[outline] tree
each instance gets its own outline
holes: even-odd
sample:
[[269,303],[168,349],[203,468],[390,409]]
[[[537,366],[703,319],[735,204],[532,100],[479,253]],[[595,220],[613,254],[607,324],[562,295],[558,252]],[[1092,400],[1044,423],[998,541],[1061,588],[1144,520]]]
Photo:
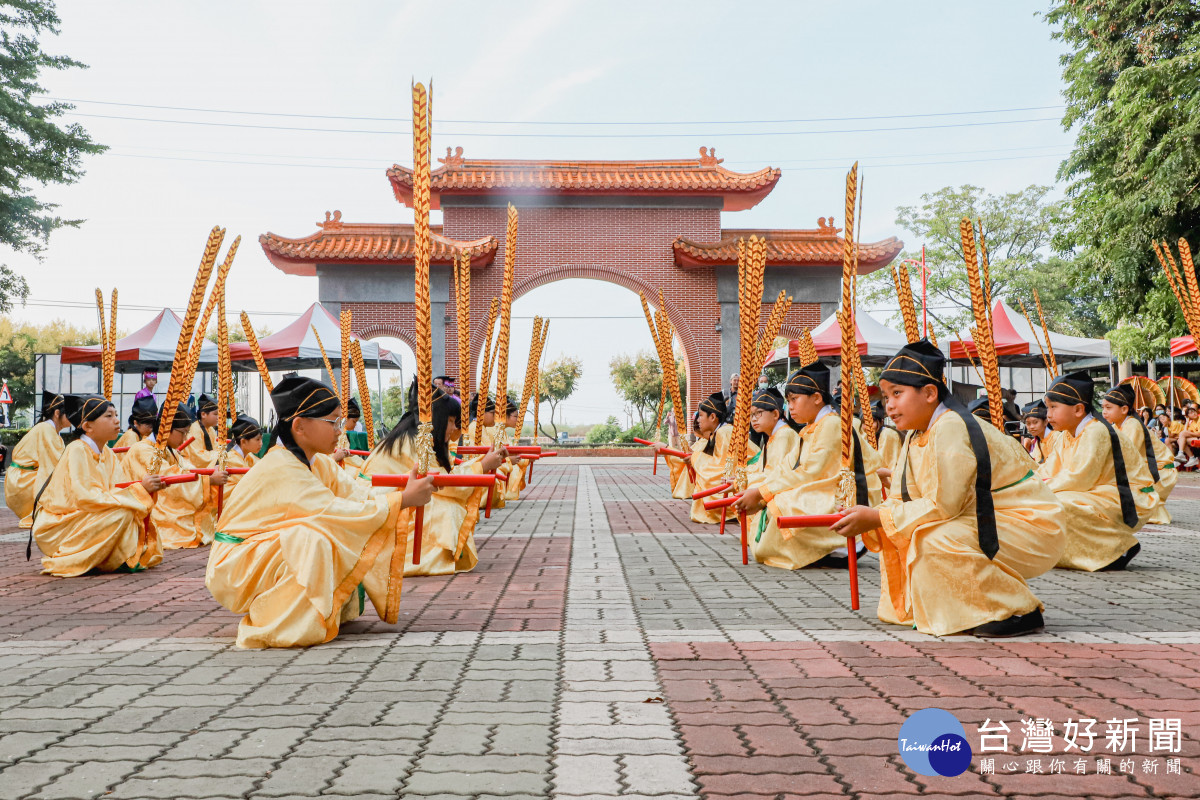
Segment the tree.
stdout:
[[[652,429],[661,396],[663,377],[660,363],[657,356],[646,351],[642,351],[633,356],[624,353],[615,357],[610,361],[610,375],[617,392],[637,415],[642,430]],[[680,379],[680,396],[686,395],[686,382],[682,361],[677,356],[676,369]],[[673,406],[670,393],[668,393],[666,409]]]
[[97,344],[99,340],[97,331],[93,328],[80,328],[58,319],[43,325],[17,323],[5,318],[0,318],[0,377],[7,378],[14,401],[12,410],[32,406],[34,402],[35,386],[35,357],[37,353],[57,353],[63,345]]
[[619,422],[615,416],[609,416],[605,423],[593,426],[588,432],[584,439],[585,443],[590,444],[605,444],[614,442],[621,436],[622,432]]
[[[1032,291],[1037,288],[1051,328],[1080,335],[1099,336],[1106,329],[1096,312],[1096,282],[1080,271],[1074,261],[1050,254],[1051,239],[1066,225],[1063,203],[1046,200],[1051,187],[1031,185],[1022,191],[990,196],[980,187],[965,185],[922,195],[920,206],[899,206],[896,221],[924,244],[928,272],[928,315],[939,336],[965,334],[973,322],[969,289],[959,227],[962,218],[980,219],[989,257],[993,297],[1017,305],[1018,299],[1032,309]],[[884,269],[863,279],[860,291],[867,303],[895,303],[895,290],[890,270]],[[920,314],[921,280],[919,270],[913,269],[914,294]],[[899,258],[920,260],[920,249],[905,251]]]
[[[247,341],[244,331],[239,321],[236,325],[229,325],[229,342],[243,342]],[[209,341],[214,343],[218,342],[217,323],[214,321],[210,326],[205,338]],[[256,338],[260,340],[274,333],[269,326],[262,325],[255,329]]]
[[[558,440],[558,429],[555,422],[555,415],[558,405],[573,394],[582,375],[582,362],[576,358],[563,356],[549,364],[546,369],[540,371],[540,382],[539,401],[549,403],[550,407],[549,423],[554,432],[552,438]],[[542,435],[551,436],[545,430],[544,425],[539,425]]]
[[[60,21],[52,0],[0,0],[0,120],[0,243],[41,258],[51,232],[63,226],[77,227],[83,220],[67,220],[53,214],[58,205],[37,200],[30,184],[72,184],[85,174],[80,163],[84,155],[103,152],[106,148],[95,143],[78,123],[61,125],[55,120],[74,106],[56,101],[38,103],[32,98],[47,91],[38,82],[42,69],[87,68],[83,64],[67,57],[43,53],[37,38],[43,34],[58,34]],[[24,278],[0,263],[0,312],[10,312],[14,299],[24,303],[30,290]]]
[[1067,193],[1072,225],[1060,234],[1058,247],[1077,249],[1081,268],[1105,288],[1100,305],[1101,316],[1112,325],[1129,318],[1143,326],[1148,337],[1163,344],[1186,327],[1150,247],[1154,239],[1175,243],[1182,236],[1195,246],[1200,228],[1200,7],[1192,0],[1099,0],[1085,4],[1072,0],[1056,0],[1045,17],[1055,29],[1052,35],[1070,49],[1061,58],[1067,106],[1062,125],[1079,129],[1074,148],[1059,170],[1059,178],[1068,182]]

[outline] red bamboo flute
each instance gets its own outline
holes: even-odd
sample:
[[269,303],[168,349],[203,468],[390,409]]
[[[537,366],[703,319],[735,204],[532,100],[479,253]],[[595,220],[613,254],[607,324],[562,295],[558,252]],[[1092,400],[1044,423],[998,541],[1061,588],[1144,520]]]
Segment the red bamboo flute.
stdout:
[[[781,516],[777,518],[777,526],[781,528],[820,527],[830,527],[845,516],[841,513],[816,515]],[[857,561],[857,541],[855,536],[847,536],[848,565],[851,595],[851,604],[852,610],[859,610],[859,595]]]
[[[495,483],[495,479],[492,473],[485,473],[476,475],[440,474],[432,476],[435,487],[486,487]],[[400,487],[405,487],[410,479],[408,474],[376,474],[370,476],[373,486]]]
[[693,493],[693,500],[706,498],[724,492],[732,487],[732,483],[726,482],[714,487]]
[[[193,482],[198,480],[199,476],[190,472],[186,474],[171,475],[160,477],[164,486],[178,484]],[[115,484],[115,488],[127,488],[139,483],[141,481],[129,481]]]

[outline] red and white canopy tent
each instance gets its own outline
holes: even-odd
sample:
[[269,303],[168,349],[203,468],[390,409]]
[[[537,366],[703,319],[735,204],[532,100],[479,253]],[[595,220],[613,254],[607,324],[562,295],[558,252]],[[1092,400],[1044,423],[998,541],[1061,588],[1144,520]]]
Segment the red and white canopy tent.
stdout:
[[[882,365],[908,343],[904,335],[882,324],[868,313],[860,310],[855,315],[856,328],[855,333],[859,354],[864,364]],[[831,315],[812,331],[813,342],[818,356],[837,358],[841,352],[841,331],[835,315]],[[764,367],[785,364],[791,360],[799,360],[798,341],[792,340],[785,346],[775,349],[768,354]]]
[[[999,363],[1004,366],[1036,368],[1044,366],[1038,340],[1042,341],[1041,348],[1046,346],[1041,330],[1036,334],[1022,313],[1016,311],[1001,301],[996,301],[992,313],[993,336]],[[1110,343],[1105,339],[1093,339],[1071,336],[1050,331],[1049,338],[1057,362],[1066,362],[1096,359],[1111,360]],[[951,339],[948,343],[950,360],[964,361],[969,358],[978,360],[978,353],[971,337]]]
[[[320,369],[324,366],[321,349],[313,332],[315,326],[326,354],[334,367],[340,367],[342,358],[340,321],[320,303],[314,303],[298,317],[276,333],[259,339],[260,350],[270,370]],[[380,369],[401,369],[399,356],[353,333],[352,339],[360,341],[364,362]],[[231,358],[236,369],[244,371],[256,371],[249,343],[233,341],[230,345]],[[215,348],[211,366],[215,368]],[[202,367],[206,366],[202,357]]]
[[[183,321],[174,311],[164,308],[149,323],[117,341],[115,371],[119,373],[139,373],[145,371],[169,371],[172,365]],[[102,358],[100,345],[66,346],[61,349],[61,364],[99,364]],[[216,362],[216,345],[210,342],[202,346],[201,359]]]

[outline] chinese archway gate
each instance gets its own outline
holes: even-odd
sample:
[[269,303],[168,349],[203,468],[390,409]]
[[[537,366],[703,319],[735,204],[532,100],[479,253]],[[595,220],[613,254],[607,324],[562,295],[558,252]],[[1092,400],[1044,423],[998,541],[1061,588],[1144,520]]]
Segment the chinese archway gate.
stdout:
[[[833,313],[839,298],[843,241],[831,217],[819,219],[816,229],[760,230],[722,228],[722,213],[751,209],[771,192],[782,173],[775,168],[740,174],[724,168],[711,148],[701,148],[698,159],[658,161],[568,161],[474,160],[449,150],[432,175],[432,208],[442,210],[443,225],[435,226],[431,275],[434,368],[454,375],[457,365],[455,315],[445,313],[452,298],[450,267],[455,251],[468,247],[472,257],[472,336],[475,364],[482,345],[487,305],[500,289],[507,204],[512,201],[521,211],[514,299],[546,283],[571,278],[592,278],[616,283],[655,300],[662,287],[668,314],[686,358],[689,409],[714,390],[739,366],[736,239],[754,234],[768,239],[768,263],[764,289],[768,302],[784,289],[795,298],[782,332],[793,337]],[[300,239],[265,233],[259,240],[270,262],[287,274],[319,277],[319,300],[332,312],[353,309],[356,332],[364,336],[395,336],[413,345],[413,240],[411,224],[343,222],[340,212],[328,213],[316,232]],[[859,262],[863,275],[885,266],[903,249],[899,239],[862,244]],[[386,171],[398,202],[412,206],[412,170],[396,165]]]

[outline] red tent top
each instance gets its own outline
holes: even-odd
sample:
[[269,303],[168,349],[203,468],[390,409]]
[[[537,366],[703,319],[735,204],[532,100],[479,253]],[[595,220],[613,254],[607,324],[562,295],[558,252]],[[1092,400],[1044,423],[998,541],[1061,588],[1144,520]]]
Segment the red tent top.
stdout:
[[1198,351],[1194,338],[1190,335],[1170,339],[1170,353],[1171,357],[1177,357]]
[[[322,364],[321,349],[312,330],[315,325],[326,354],[333,365],[341,365],[340,321],[319,303],[315,303],[295,320],[276,333],[259,340],[260,350],[273,369],[294,369],[318,367]],[[377,355],[385,362],[392,359],[391,354],[376,343],[363,339],[356,334],[352,334],[353,338],[360,341],[365,361],[373,362]],[[232,361],[251,361],[253,357],[248,342],[230,342],[230,350]]]
[[[997,355],[1024,355],[1030,353],[1030,344],[1017,331],[1009,317],[1009,309],[1002,301],[997,301],[993,309],[992,316],[993,337]],[[978,358],[978,352],[971,338],[950,340],[950,359]]]
[[[173,361],[183,321],[174,311],[164,308],[149,324],[118,340],[116,348],[117,371],[125,372],[146,369],[169,370]],[[61,360],[63,364],[97,363],[101,361],[100,345],[62,347]],[[212,352],[216,346],[206,342],[204,351]],[[127,369],[120,368],[123,361]]]

